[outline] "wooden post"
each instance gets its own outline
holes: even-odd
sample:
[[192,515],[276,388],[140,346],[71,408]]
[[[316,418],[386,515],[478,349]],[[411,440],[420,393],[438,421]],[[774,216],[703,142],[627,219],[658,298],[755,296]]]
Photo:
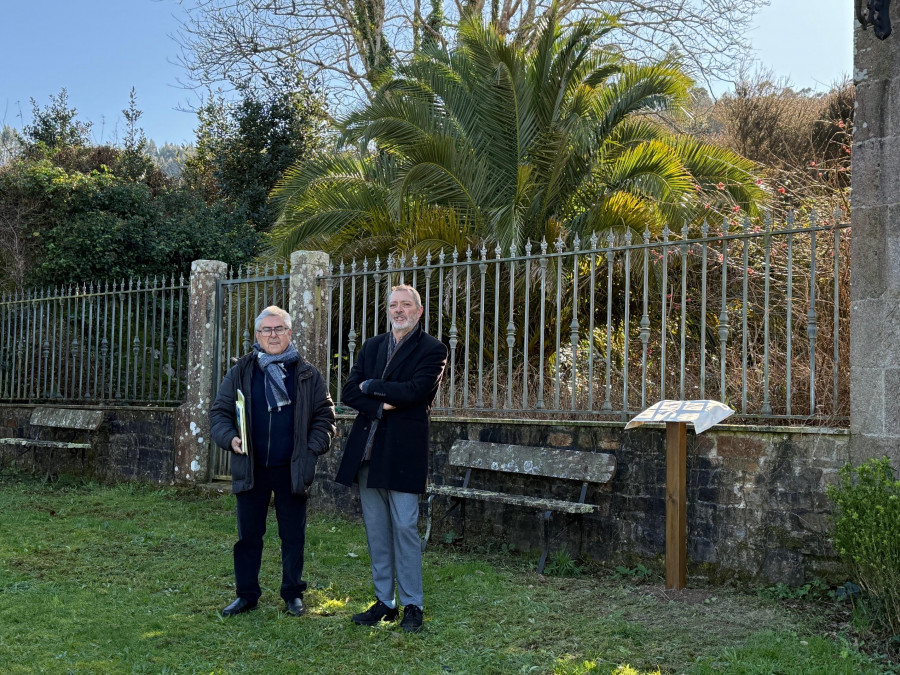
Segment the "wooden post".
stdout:
[[681,590],[686,586],[686,422],[666,422],[666,552],[665,557],[666,579],[666,588]]

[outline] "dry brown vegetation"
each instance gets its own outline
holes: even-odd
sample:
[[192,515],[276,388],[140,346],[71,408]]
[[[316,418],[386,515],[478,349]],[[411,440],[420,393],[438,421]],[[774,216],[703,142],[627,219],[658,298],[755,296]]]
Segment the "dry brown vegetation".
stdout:
[[849,196],[855,92],[852,82],[847,80],[835,84],[829,92],[821,94],[793,90],[786,82],[774,82],[770,73],[760,73],[737,83],[734,90],[714,102],[700,96],[695,107],[693,122],[687,131],[698,134],[727,147],[758,163],[763,167],[772,191],[772,204],[776,217],[784,217],[788,209],[804,211],[813,208],[830,212],[837,206],[849,211]]

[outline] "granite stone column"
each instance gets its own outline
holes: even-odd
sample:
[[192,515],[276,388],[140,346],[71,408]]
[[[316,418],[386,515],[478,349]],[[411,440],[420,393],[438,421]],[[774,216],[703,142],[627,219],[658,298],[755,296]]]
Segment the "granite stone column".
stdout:
[[856,87],[856,105],[852,154],[852,250],[850,391],[851,401],[851,458],[855,465],[871,457],[889,455],[896,470],[900,468],[900,31],[900,1],[895,1],[890,8],[894,34],[882,41],[876,38],[871,28],[864,31],[857,24],[855,30],[854,76]]
[[329,304],[329,290],[326,283],[320,283],[318,277],[329,274],[330,266],[330,258],[326,253],[317,251],[296,251],[291,254],[290,289],[290,309],[294,342],[300,354],[324,374],[328,357],[326,348]]
[[210,480],[210,433],[209,412],[212,402],[215,354],[218,327],[216,321],[216,282],[227,277],[227,263],[210,260],[196,260],[191,265],[188,337],[187,387],[185,401],[177,410],[175,424],[175,446],[174,479],[176,483],[193,482],[204,482]]

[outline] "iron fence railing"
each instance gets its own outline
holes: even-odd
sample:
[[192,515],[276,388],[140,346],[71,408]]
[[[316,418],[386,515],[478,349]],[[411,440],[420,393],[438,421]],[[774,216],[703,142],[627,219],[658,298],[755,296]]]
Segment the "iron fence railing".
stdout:
[[386,260],[340,262],[322,281],[329,289],[328,383],[337,398],[359,347],[367,337],[389,329],[386,307],[391,286],[405,282],[419,289],[425,308],[423,328],[449,345],[448,367],[434,407],[437,413],[550,417],[569,416],[623,419],[662,399],[720,399],[735,408],[743,419],[845,424],[849,417],[849,225],[841,222],[839,212],[820,220],[813,214],[806,226],[798,227],[791,215],[785,223],[725,220],[716,233],[707,225],[675,234],[667,229],[654,239],[647,230],[638,241],[631,232],[582,241],[527,244],[523,251],[488,249],[391,256]]
[[180,402],[184,398],[188,307],[188,286],[184,279],[153,278],[75,285],[61,289],[45,289],[0,295],[0,398],[6,401],[32,401],[140,403],[165,404]]
[[216,388],[227,371],[241,355],[247,354],[255,341],[254,330],[255,317],[267,306],[276,305],[290,312],[289,303],[290,274],[286,264],[275,263],[256,266],[245,266],[236,270],[230,269],[226,278],[218,281],[218,311],[217,324],[219,335],[217,340],[218,348],[213,371],[216,375],[214,379]]

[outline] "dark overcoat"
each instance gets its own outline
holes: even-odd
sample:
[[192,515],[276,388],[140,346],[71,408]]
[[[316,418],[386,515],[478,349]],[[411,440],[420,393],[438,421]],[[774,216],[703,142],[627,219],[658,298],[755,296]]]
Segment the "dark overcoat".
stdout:
[[[367,483],[368,487],[420,494],[425,492],[428,471],[429,415],[447,359],[447,348],[443,343],[418,328],[415,333],[399,345],[386,370],[390,333],[381,334],[364,342],[342,391],[342,401],[359,412],[346,442],[336,481],[349,487],[355,481],[373,421],[381,414],[375,435]],[[360,390],[359,384],[369,379],[368,395]],[[383,402],[396,406],[394,410],[380,410]]]
[[[333,404],[320,373],[301,357],[295,366],[295,385],[291,397],[294,404],[294,435],[290,467],[293,495],[306,496],[314,478],[318,458],[328,450],[335,431],[335,416]],[[211,433],[214,443],[231,452],[231,441],[238,434],[235,405],[238,388],[245,395],[248,428],[253,429],[252,406],[249,396],[252,391],[252,377],[265,377],[256,364],[257,356],[255,352],[244,356],[229,370],[220,386],[214,403],[210,411]],[[234,494],[250,490],[254,483],[253,447],[249,447],[247,455],[234,453],[231,457],[232,487]]]

